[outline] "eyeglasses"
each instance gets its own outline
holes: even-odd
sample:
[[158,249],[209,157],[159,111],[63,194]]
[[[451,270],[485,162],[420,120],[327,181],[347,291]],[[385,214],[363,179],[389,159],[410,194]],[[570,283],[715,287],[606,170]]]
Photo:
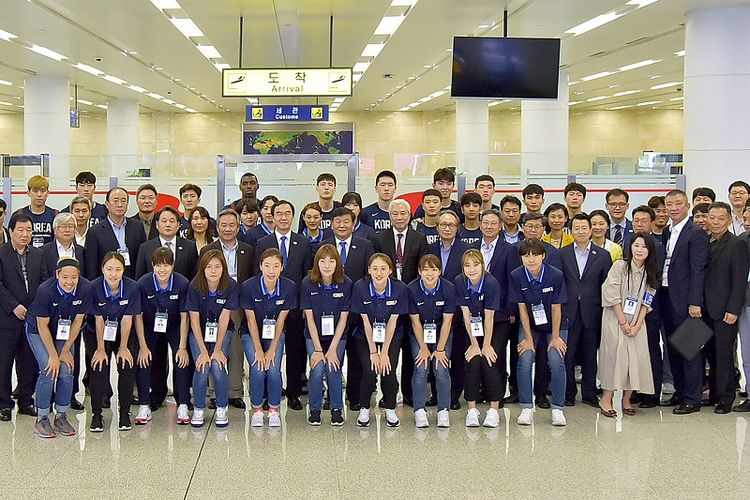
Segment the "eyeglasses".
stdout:
[[453,223],[440,223],[438,226],[439,228],[444,229],[449,229],[455,227],[457,227],[457,224]]
[[76,226],[77,225],[71,224],[61,224],[57,226],[57,227],[64,230],[66,229],[71,230],[75,230]]
[[729,195],[730,194],[732,196],[746,196],[748,195],[747,191],[743,190],[741,191],[730,191]]
[[607,205],[613,208],[626,208],[628,204],[629,203],[625,203],[620,202],[616,203],[607,203]]

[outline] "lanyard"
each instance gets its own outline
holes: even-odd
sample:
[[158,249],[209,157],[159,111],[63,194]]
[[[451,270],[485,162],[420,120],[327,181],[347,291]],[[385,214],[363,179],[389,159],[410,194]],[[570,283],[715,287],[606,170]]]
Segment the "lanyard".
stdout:
[[269,293],[269,292],[265,284],[265,279],[261,275],[260,279],[261,291],[263,295],[267,298],[272,298],[280,296],[280,280],[277,279],[275,288],[273,293]]
[[538,279],[534,279],[530,272],[524,266],[524,270],[526,274],[529,284],[531,284],[535,282],[542,283],[545,269],[546,266],[543,262],[539,275]]
[[484,279],[485,275],[483,274],[481,279],[476,289],[472,289],[471,282],[471,281],[467,276],[467,291],[472,292],[476,292],[477,295],[481,295],[483,291],[484,281]]
[[155,275],[156,274],[152,274],[153,282],[154,284],[154,288],[156,292],[171,292],[173,287],[174,275],[175,274],[171,274],[169,282],[167,288],[163,289],[161,288]]
[[384,294],[381,295],[376,292],[373,281],[371,279],[369,286],[369,291],[372,298],[391,298],[391,281],[388,277],[386,288]]
[[[639,286],[636,292],[640,292],[641,289],[645,278],[647,273],[645,267],[644,267]],[[628,280],[628,292],[632,292],[631,287],[631,283],[632,267],[631,269],[629,265]]]
[[113,296],[110,291],[110,290],[106,281],[106,279],[103,279],[103,286],[106,299],[113,300],[123,296],[123,281],[121,278],[119,285],[119,290],[117,295]]
[[[439,278],[434,289],[430,291],[426,287],[422,278],[421,277],[419,282],[422,290],[426,296],[435,296],[438,291],[439,291],[441,287],[441,283]],[[480,285],[480,287],[483,283],[483,279]]]
[[[77,287],[70,293],[65,292],[61,287],[58,280],[56,283],[57,290],[60,295],[65,303],[71,302],[75,296],[77,291]],[[59,315],[62,319],[63,314],[62,313],[62,307],[60,307]],[[72,314],[68,314],[68,320],[72,320]]]

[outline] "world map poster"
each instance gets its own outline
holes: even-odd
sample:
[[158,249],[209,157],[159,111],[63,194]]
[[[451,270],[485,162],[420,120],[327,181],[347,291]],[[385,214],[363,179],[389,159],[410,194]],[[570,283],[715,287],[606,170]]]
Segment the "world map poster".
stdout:
[[286,154],[353,154],[353,131],[243,131],[243,154],[247,155]]

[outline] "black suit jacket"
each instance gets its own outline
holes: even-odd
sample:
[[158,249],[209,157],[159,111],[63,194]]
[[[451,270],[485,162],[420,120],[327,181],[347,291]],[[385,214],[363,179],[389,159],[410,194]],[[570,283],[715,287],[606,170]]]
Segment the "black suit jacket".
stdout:
[[[403,260],[401,280],[407,284],[418,277],[418,263],[422,256],[426,254],[428,250],[428,246],[426,236],[420,232],[416,231],[409,226],[407,229],[406,240],[403,250]],[[396,243],[393,228],[376,234],[374,242],[374,248],[376,252],[384,253],[390,257],[395,267],[396,257]],[[395,271],[393,276],[396,277]]]
[[[109,252],[119,250],[119,244],[108,218],[107,218],[88,229],[85,248],[86,259],[85,264],[85,277],[91,281],[101,275],[100,267],[102,258]],[[139,248],[146,240],[145,234],[142,223],[138,220],[126,218],[125,235],[126,246],[129,252],[130,266],[126,266],[124,276],[135,279],[135,270]]]
[[[57,263],[59,259],[59,255],[57,247],[56,240],[53,239],[53,241],[44,245],[41,249],[43,254],[43,259],[47,270],[48,278],[55,275]],[[81,271],[85,270],[85,253],[84,248],[73,241],[74,251],[75,257],[79,264]]]
[[722,321],[726,312],[739,315],[744,305],[745,293],[747,286],[747,282],[749,262],[747,242],[727,231],[719,240],[710,243],[710,257],[705,279],[705,308],[712,319],[716,321]]
[[[344,268],[345,275],[355,282],[364,277],[367,273],[369,260],[375,251],[371,241],[360,237],[352,236],[351,244],[347,250],[347,259]],[[331,244],[340,252],[337,242],[335,238],[330,238],[323,241],[322,244]]]
[[[185,239],[177,236],[175,244],[175,260],[174,271],[184,276],[190,281],[195,275],[198,263],[198,253],[196,245],[194,241]],[[139,249],[135,273],[137,279],[153,271],[153,267],[151,259],[154,251],[162,245],[157,233],[156,239],[150,239],[141,245]]]
[[[298,288],[312,267],[313,259],[313,254],[311,245],[307,237],[290,231],[287,236],[289,237],[287,249],[287,263],[282,272],[282,276],[290,279],[296,283]],[[256,274],[259,274],[260,258],[264,251],[269,248],[279,248],[278,241],[275,231],[257,241],[254,267]]]
[[17,253],[9,242],[0,246],[0,329],[23,329],[24,322],[16,317],[13,311],[20,303],[28,309],[35,297],[38,286],[49,277],[41,249],[29,246],[26,255],[26,264],[28,287],[27,291],[23,276],[21,264]]
[[[461,261],[464,253],[472,247],[466,243],[461,241],[456,237],[450,252],[444,269],[441,270],[441,275],[447,279],[452,283],[458,275],[462,273]],[[432,244],[428,245],[428,253],[436,256],[441,260],[441,248],[442,244],[441,240],[439,240]]]
[[[688,220],[680,233],[672,254],[668,271],[668,283],[670,304],[673,323],[677,326],[688,317],[688,305],[703,306],[705,275],[709,257],[709,236],[691,220]],[[663,244],[667,249],[671,231],[671,227],[662,234]]]
[[[253,247],[239,240],[237,240],[239,246],[237,250],[237,281],[240,285],[249,278],[255,275],[253,264],[255,251]],[[221,244],[221,240],[218,239],[213,242],[203,247],[200,252],[201,257],[207,250],[215,249],[223,252]]]
[[586,265],[581,276],[579,278],[579,270],[575,252],[575,242],[559,250],[566,285],[567,297],[566,313],[571,322],[575,321],[577,313],[580,307],[581,318],[585,327],[591,329],[600,329],[602,316],[601,287],[605,281],[612,264],[611,257],[608,252],[592,243]]

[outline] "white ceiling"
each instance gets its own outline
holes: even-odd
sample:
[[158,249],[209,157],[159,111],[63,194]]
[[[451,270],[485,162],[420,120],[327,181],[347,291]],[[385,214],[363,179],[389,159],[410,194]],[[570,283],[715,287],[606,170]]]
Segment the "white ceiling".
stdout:
[[[561,64],[569,72],[571,83],[598,72],[615,71],[615,75],[570,85],[570,101],[582,101],[571,109],[608,109],[650,101],[662,101],[655,107],[680,108],[681,85],[652,91],[654,85],[682,80],[684,59],[674,54],[684,48],[684,15],[689,9],[750,3],[738,0],[660,0],[575,38],[564,31],[600,14],[625,8],[627,0],[419,0],[355,87],[353,95],[341,105],[341,111],[395,111],[450,84],[450,49],[453,35],[502,36],[502,7],[509,8],[509,36],[563,37]],[[221,98],[220,73],[150,0],[0,0],[0,28],[19,37],[13,41],[0,41],[0,80],[11,81],[11,86],[0,85],[0,101],[23,104],[23,78],[35,74],[67,75],[78,88],[78,97],[99,105],[114,97],[138,99],[143,108],[178,113],[177,107],[72,67],[77,63],[86,64],[200,112],[242,111],[247,100]],[[225,62],[236,68],[239,61],[239,18],[244,15],[243,67],[327,66],[331,58],[334,66],[354,66],[383,15],[388,11],[392,0],[178,0],[185,14],[194,20],[205,36],[196,42],[217,47]],[[28,50],[23,44],[39,44],[68,57],[61,63]],[[419,111],[450,108],[453,104],[448,93],[414,108]],[[620,73],[617,68],[648,59],[661,59],[660,63]],[[334,16],[333,53],[329,54],[329,17]],[[0,112],[23,112],[20,108],[0,104]],[[82,111],[103,112],[98,108],[81,104]],[[612,94],[630,90],[640,92],[619,97]],[[517,102],[507,102],[493,109],[518,106]],[[608,99],[585,101],[603,95]]]

